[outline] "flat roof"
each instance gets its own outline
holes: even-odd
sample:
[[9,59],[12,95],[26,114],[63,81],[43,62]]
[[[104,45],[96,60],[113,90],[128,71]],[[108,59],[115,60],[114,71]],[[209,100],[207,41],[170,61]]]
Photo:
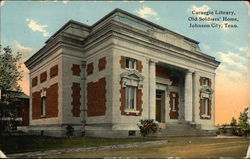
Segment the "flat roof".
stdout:
[[91,29],[102,22],[103,21],[114,14],[118,12],[125,14],[136,19],[140,21],[142,21],[157,28],[171,32],[181,36],[185,38],[185,39],[197,44],[199,44],[199,42],[190,38],[175,32],[170,30],[166,28],[156,24],[152,22],[135,15],[121,9],[117,8],[115,9],[103,17],[92,25],[91,26],[74,20],[70,20],[65,24],[49,38],[45,43],[46,43],[54,37],[64,29],[70,24],[75,24],[80,25],[89,29]]
[[58,34],[69,25],[72,24],[80,25],[81,26],[86,28],[91,29],[99,24],[114,14],[119,12],[129,16],[145,23],[153,26],[162,30],[165,30],[173,33],[180,36],[184,37],[184,39],[185,39],[196,44],[199,44],[199,42],[190,38],[175,32],[170,30],[166,28],[149,21],[140,17],[123,10],[118,8],[115,9],[103,17],[92,25],[91,26],[77,21],[71,19],[66,23],[57,31],[47,40],[44,42],[47,43],[33,55],[27,60],[24,63],[26,64],[31,60],[44,48],[45,48],[46,44],[55,37]]

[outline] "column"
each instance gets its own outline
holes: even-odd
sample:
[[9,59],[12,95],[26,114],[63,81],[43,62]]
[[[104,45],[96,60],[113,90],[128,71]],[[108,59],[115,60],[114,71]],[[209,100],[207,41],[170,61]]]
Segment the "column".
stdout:
[[165,108],[165,122],[164,120],[165,123],[168,122],[170,117],[169,118],[169,113],[170,103],[169,105],[170,97],[169,99],[170,90],[169,92],[170,88],[169,87],[171,86],[167,85],[166,87],[165,94],[165,104],[164,102]]
[[192,104],[193,104],[192,100],[193,96],[193,89],[192,76],[192,72],[188,71],[186,74],[185,79],[185,94],[184,98],[185,102],[185,120],[189,122],[192,122],[193,119],[192,114],[193,116],[193,112],[192,108],[193,110]]
[[156,103],[155,104],[156,100],[156,80],[155,67],[155,63],[158,61],[150,59],[149,62],[149,75],[148,73],[149,79],[149,87],[148,92],[149,90],[148,96],[149,94],[148,99],[149,100],[148,115],[149,119],[155,119],[155,115]]

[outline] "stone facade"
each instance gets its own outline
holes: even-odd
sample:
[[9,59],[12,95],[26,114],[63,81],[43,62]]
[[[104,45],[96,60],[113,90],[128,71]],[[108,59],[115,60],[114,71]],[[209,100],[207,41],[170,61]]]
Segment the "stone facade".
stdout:
[[215,70],[220,63],[214,58],[199,51],[198,42],[119,9],[116,9],[94,24],[90,26],[71,20],[60,29],[47,41],[45,46],[25,62],[30,71],[30,90],[31,94],[30,111],[30,123],[29,132],[36,134],[42,133],[46,135],[65,136],[65,126],[72,125],[75,129],[77,136],[84,132],[86,136],[108,137],[128,137],[131,131],[135,131],[138,136],[138,123],[140,119],[154,119],[161,123],[171,124],[178,123],[199,125],[201,129],[208,130],[214,129],[215,101],[214,102]]

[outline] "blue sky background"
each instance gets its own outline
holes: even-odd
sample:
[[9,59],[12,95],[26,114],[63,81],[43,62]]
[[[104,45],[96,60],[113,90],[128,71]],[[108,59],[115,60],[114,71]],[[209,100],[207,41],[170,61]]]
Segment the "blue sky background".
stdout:
[[[211,1],[205,1],[201,2],[193,1],[183,1],[179,2],[163,1],[135,1],[131,2],[123,1],[93,1],[89,2],[85,1],[69,1],[52,1],[48,2],[40,1],[2,1],[0,9],[1,13],[0,25],[1,33],[0,37],[2,46],[10,45],[13,50],[21,52],[25,60],[35,53],[39,49],[44,46],[44,42],[69,20],[72,19],[86,24],[91,25],[116,8],[119,8],[146,19],[152,22],[200,42],[200,48],[205,53],[215,57],[222,63],[216,71],[217,75],[216,79],[217,81],[216,88],[219,95],[227,92],[227,96],[221,96],[219,100],[232,98],[232,101],[229,101],[231,112],[238,113],[239,107],[241,109],[247,105],[250,105],[250,95],[236,97],[239,94],[249,94],[249,62],[249,31],[250,27],[249,19],[250,15],[249,10],[249,3],[247,7],[246,2],[238,1],[227,1],[223,2]],[[209,28],[190,28],[189,25],[188,17],[193,16],[190,11],[194,8],[204,10],[204,9],[211,10],[233,11],[237,14],[233,17],[239,18],[238,28],[227,29]],[[28,84],[28,70],[23,66],[25,73],[23,86]],[[238,103],[234,100],[235,98],[242,99]],[[236,89],[242,91],[239,93],[235,92]],[[202,24],[209,24],[207,21]],[[30,90],[23,90],[27,93]]]
[[[14,40],[24,46],[33,48],[33,53],[44,45],[44,42],[50,37],[45,37],[38,31],[34,32],[27,26],[28,22],[25,19],[32,19],[41,25],[47,25],[46,30],[51,36],[54,33],[64,24],[71,19],[90,25],[94,24],[98,20],[111,11],[116,8],[120,8],[139,16],[137,10],[144,7],[149,7],[155,12],[160,19],[158,20],[153,16],[146,19],[174,31],[201,42],[200,46],[203,51],[209,54],[216,56],[216,51],[238,51],[238,48],[248,46],[248,32],[249,26],[248,7],[242,2],[190,2],[192,1],[184,2],[166,2],[162,1],[154,2],[153,1],[147,2],[128,2],[118,1],[109,2],[105,1],[89,2],[85,1],[61,2],[53,2],[15,1],[7,1],[1,8],[1,44],[11,44]],[[212,10],[227,10],[236,12],[236,17],[239,18],[239,28],[235,29],[229,29],[225,31],[222,29],[189,28],[189,21],[186,19],[190,16],[192,16],[191,11],[187,11],[194,5],[198,7],[205,5],[209,6]],[[244,52],[239,52],[239,54],[244,56]],[[221,59],[218,56],[217,59]]]

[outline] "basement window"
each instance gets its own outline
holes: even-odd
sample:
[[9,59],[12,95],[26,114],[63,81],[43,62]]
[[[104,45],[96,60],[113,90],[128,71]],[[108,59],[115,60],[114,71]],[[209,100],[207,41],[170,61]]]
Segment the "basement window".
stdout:
[[136,131],[134,130],[129,130],[128,132],[128,136],[136,136]]

